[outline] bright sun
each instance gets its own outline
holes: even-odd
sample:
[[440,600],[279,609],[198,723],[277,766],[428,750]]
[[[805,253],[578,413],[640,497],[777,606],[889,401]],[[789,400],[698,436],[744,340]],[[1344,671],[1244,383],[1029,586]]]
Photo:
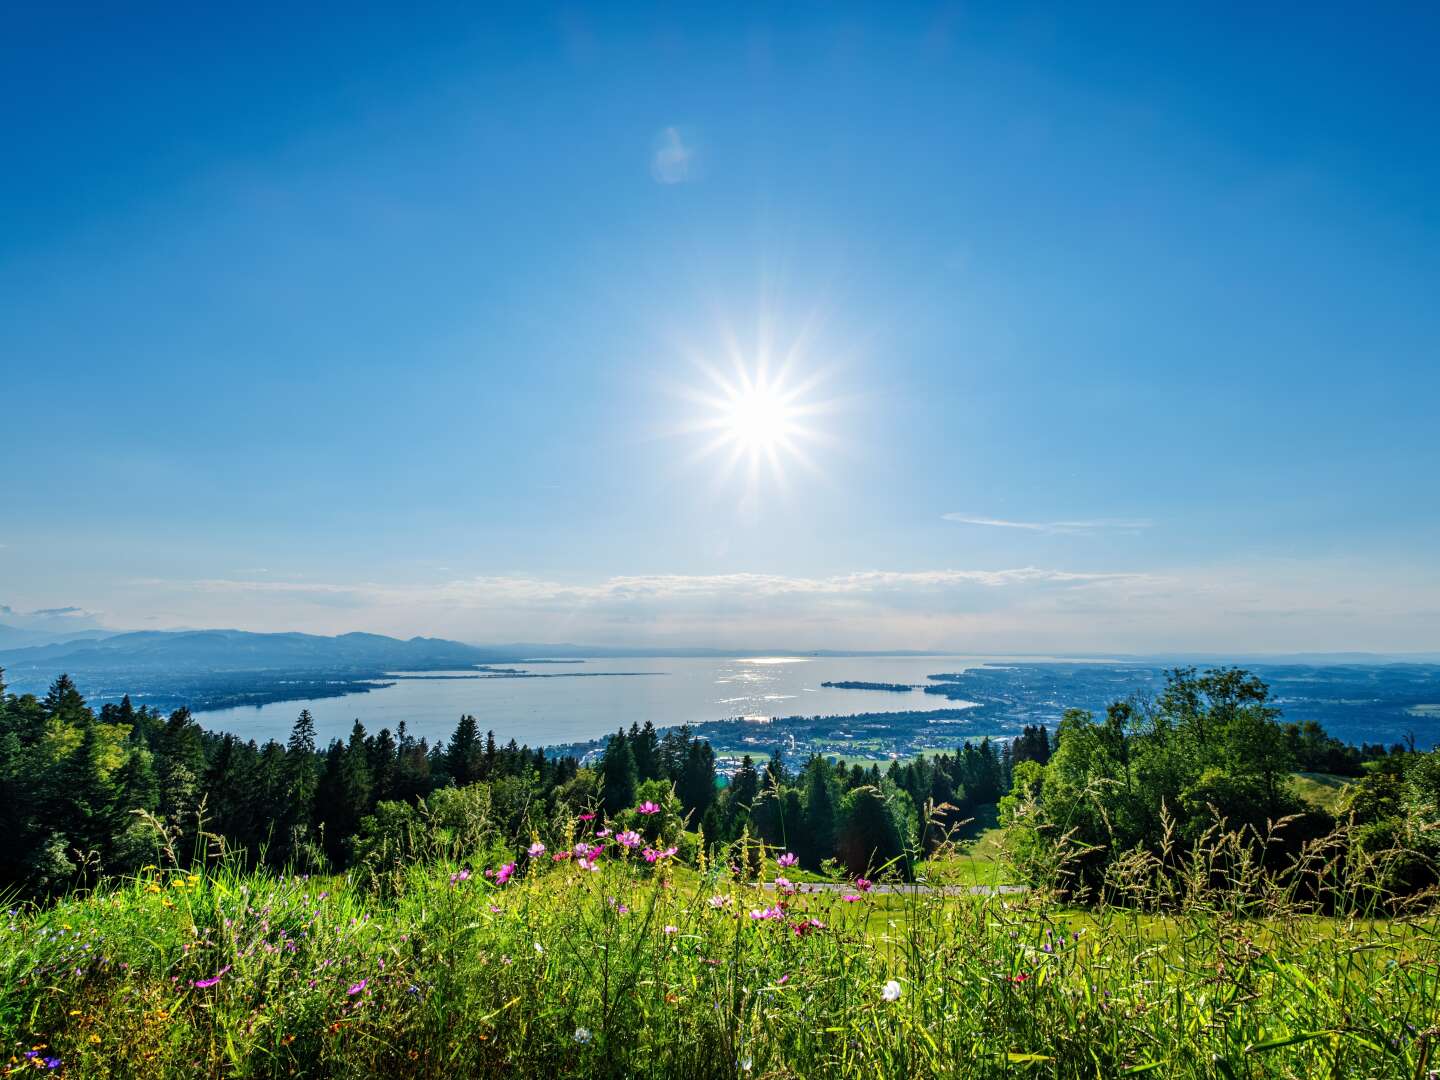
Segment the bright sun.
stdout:
[[736,358],[732,374],[728,376],[707,365],[701,365],[711,384],[707,390],[693,388],[685,392],[701,409],[685,430],[709,436],[696,452],[696,458],[718,458],[720,462],[719,483],[739,477],[743,486],[742,507],[754,508],[765,476],[777,487],[786,487],[786,473],[793,465],[817,472],[806,448],[827,440],[810,422],[832,405],[813,399],[818,375],[797,383],[788,379],[785,365],[773,372],[763,358],[750,364]]
[[719,411],[718,424],[726,437],[738,448],[751,455],[771,454],[777,449],[786,446],[799,432],[799,410],[793,403],[794,391],[787,394],[781,386],[770,384],[762,372],[753,382],[743,372],[740,383],[726,388],[726,397]]

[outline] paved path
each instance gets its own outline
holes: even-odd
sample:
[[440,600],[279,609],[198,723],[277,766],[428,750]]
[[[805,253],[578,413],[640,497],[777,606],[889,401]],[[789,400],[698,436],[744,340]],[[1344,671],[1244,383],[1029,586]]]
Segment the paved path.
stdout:
[[[871,892],[876,893],[907,895],[962,895],[985,896],[1014,894],[1026,892],[1028,887],[1019,885],[1001,885],[937,886],[909,883],[879,883],[872,886]],[[796,883],[797,893],[841,892],[852,893],[856,891],[854,885],[849,883],[806,883]],[[772,891],[776,888],[772,881],[762,885],[765,890]]]

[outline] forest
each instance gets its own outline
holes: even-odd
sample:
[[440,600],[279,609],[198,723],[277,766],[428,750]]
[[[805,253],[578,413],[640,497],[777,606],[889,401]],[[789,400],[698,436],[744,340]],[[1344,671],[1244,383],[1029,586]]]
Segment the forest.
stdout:
[[[57,678],[44,696],[0,694],[0,886],[33,897],[54,896],[159,863],[186,866],[223,851],[252,868],[339,870],[360,865],[457,792],[483,793],[492,847],[514,850],[578,813],[617,819],[642,802],[660,807],[690,848],[716,852],[745,839],[793,852],[801,868],[834,877],[879,871],[910,880],[927,856],[954,849],[966,822],[997,803],[1018,873],[1052,873],[1060,846],[1076,897],[1115,887],[1115,867],[1139,850],[1156,859],[1200,840],[1219,824],[1253,837],[1271,864],[1298,859],[1306,844],[1333,833],[1342,817],[1353,829],[1357,852],[1390,852],[1384,878],[1397,894],[1417,894],[1434,885],[1440,805],[1440,758],[1408,746],[1344,745],[1314,723],[1285,724],[1263,680],[1234,668],[1171,671],[1161,694],[1112,703],[1103,717],[1071,709],[1055,732],[1031,725],[1013,740],[967,742],[954,751],[870,766],[815,755],[790,765],[778,749],[767,759],[744,758],[732,776],[719,776],[711,745],[691,726],[660,731],[649,721],[612,734],[596,767],[496,738],[463,715],[448,741],[431,745],[399,728],[369,733],[357,721],[348,739],[318,746],[311,715],[301,712],[286,743],[252,741],[205,731],[183,707],[165,715],[122,699],[93,711],[67,676]],[[1342,805],[1324,808],[1300,798],[1292,778],[1298,771],[1348,778]]]

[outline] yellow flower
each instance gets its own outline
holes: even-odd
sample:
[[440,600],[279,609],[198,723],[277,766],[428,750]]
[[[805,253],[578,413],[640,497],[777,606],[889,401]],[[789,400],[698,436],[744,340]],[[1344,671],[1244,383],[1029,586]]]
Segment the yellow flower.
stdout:
[[101,1041],[100,1035],[92,1033],[89,1037],[90,1044],[99,1044]]
[[81,1015],[81,1010],[75,1009],[70,1010],[68,1015],[73,1016],[77,1016]]

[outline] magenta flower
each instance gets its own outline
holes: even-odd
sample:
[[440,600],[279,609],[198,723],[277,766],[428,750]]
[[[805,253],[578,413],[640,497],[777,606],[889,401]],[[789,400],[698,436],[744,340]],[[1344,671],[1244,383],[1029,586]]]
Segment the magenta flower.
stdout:
[[231,970],[231,965],[227,965],[211,978],[193,981],[191,983],[192,987],[199,989],[207,989],[216,985],[222,980],[223,976]]
[[595,820],[597,815],[591,812],[583,813],[578,816],[580,821],[588,822]]
[[788,868],[798,864],[798,856],[790,852],[786,852],[777,859],[777,864],[783,868]]
[[844,902],[851,903],[860,901],[863,898],[857,894],[847,894],[841,897]]
[[638,846],[642,843],[642,839],[639,834],[630,829],[616,836],[617,840],[628,849],[632,849]]
[[368,979],[362,979],[351,986],[346,990],[347,996],[354,996],[360,993],[367,987]]
[[783,876],[777,876],[774,883],[776,890],[788,894],[793,894],[795,891],[795,885]]
[[534,841],[527,850],[527,853],[530,858],[534,859],[544,854],[546,849],[544,844],[538,841]]
[[637,809],[640,814],[648,816],[660,813],[662,808],[650,800],[645,800]]
[[869,892],[873,886],[873,882],[866,878],[862,877],[856,879],[855,886],[861,893]]
[[777,906],[772,906],[762,910],[759,909],[750,911],[749,916],[752,920],[773,920],[783,917],[783,910]]
[[505,885],[516,870],[516,863],[512,862],[504,865],[495,875],[495,881],[497,885]]

